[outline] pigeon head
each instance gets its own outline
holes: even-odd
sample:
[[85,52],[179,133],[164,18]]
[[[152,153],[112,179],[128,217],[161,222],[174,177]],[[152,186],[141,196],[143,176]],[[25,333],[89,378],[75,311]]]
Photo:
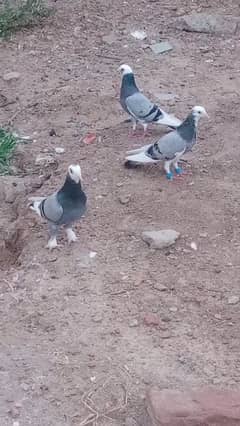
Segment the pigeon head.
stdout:
[[128,74],[132,74],[133,72],[132,68],[128,65],[126,64],[122,64],[118,69],[122,74],[123,76]]
[[194,106],[192,110],[192,113],[196,123],[197,122],[198,122],[200,118],[206,116],[204,117],[208,117],[208,115],[204,107],[200,106]]
[[78,184],[82,179],[81,170],[80,165],[70,165],[68,169],[68,174],[71,180]]

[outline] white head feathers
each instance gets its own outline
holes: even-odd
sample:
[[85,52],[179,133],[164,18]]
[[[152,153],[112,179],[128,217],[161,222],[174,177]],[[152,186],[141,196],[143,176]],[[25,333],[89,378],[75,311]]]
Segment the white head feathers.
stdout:
[[71,179],[77,183],[79,183],[79,182],[82,178],[81,170],[80,165],[76,164],[78,165],[70,165],[68,169],[68,172]]
[[204,116],[208,117],[208,115],[204,107],[200,106],[194,106],[192,110],[193,115],[196,121],[198,121],[200,117]]
[[125,64],[123,64],[117,69],[122,72],[122,76],[123,75],[134,73],[133,72],[132,68],[129,65]]

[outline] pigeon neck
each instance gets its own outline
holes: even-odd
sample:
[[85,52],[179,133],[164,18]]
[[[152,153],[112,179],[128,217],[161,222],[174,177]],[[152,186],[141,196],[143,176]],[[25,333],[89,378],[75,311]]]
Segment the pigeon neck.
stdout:
[[123,75],[122,81],[121,92],[124,92],[124,95],[130,96],[138,91],[138,89],[136,85],[135,78],[133,73],[130,73]]
[[186,142],[191,143],[196,136],[197,125],[198,121],[195,116],[191,113],[190,113],[186,119],[184,121],[177,129],[178,133],[180,134],[182,138],[186,140]]
[[81,181],[81,180],[77,183],[71,179],[69,175],[67,175],[65,182],[61,190],[68,194],[70,198],[74,198],[78,196],[82,192]]

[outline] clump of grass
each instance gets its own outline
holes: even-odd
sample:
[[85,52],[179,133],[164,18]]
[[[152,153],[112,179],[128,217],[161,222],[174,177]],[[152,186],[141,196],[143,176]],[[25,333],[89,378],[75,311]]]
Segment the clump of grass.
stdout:
[[9,173],[10,160],[14,152],[16,146],[18,142],[18,138],[11,133],[2,128],[0,128],[0,174],[5,174]]
[[42,18],[49,16],[52,10],[46,6],[44,0],[4,0],[2,5],[0,8],[0,37],[4,38],[17,31],[23,28],[27,28],[36,25],[40,22]]

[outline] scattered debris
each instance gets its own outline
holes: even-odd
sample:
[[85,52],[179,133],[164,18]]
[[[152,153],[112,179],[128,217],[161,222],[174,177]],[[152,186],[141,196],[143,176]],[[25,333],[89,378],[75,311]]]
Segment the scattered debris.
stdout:
[[191,242],[190,247],[193,249],[191,250],[197,251],[197,246],[195,242]]
[[180,235],[180,233],[174,230],[168,229],[170,230],[149,231],[144,231],[142,234],[142,238],[151,248],[158,249],[162,249],[170,246],[173,245]]
[[95,315],[94,315],[92,319],[94,321],[92,322],[98,323],[102,322],[103,318],[102,314],[97,314]]
[[131,32],[131,34],[134,38],[139,40],[143,40],[147,38],[147,33],[144,31],[140,30],[136,30],[136,31]]
[[177,20],[177,27],[182,30],[187,32],[210,33],[221,33],[219,34],[227,33],[234,34],[238,31],[238,26],[240,22],[239,18],[234,18],[233,16],[229,17],[225,15],[214,14],[204,13],[205,12],[199,13],[194,12],[183,16]]
[[51,136],[57,136],[56,132],[54,128],[52,128],[49,132],[49,136],[53,137]]
[[207,238],[208,235],[207,232],[199,232],[199,236],[202,238]]
[[119,196],[118,201],[119,199],[119,202],[123,205],[125,205],[129,203],[131,198],[131,195],[127,194],[129,195],[123,195]]
[[91,251],[90,250],[89,257],[91,258],[95,258],[97,254],[97,252]]
[[178,311],[178,308],[175,306],[171,307],[169,309],[170,312],[174,312],[174,313]]
[[167,291],[168,288],[164,285],[160,283],[154,283],[153,288],[154,286],[154,290],[155,289],[162,292],[165,291]]
[[158,315],[153,313],[146,313],[144,317],[144,321],[145,325],[150,326],[158,326],[160,323],[160,319]]
[[3,80],[6,81],[16,80],[20,78],[20,73],[18,72],[10,72],[3,75]]
[[221,314],[215,314],[214,317],[219,320],[223,319],[222,318]]
[[65,151],[65,149],[61,147],[55,147],[55,152],[58,154],[63,154]]
[[139,321],[137,319],[133,319],[131,322],[130,320],[129,327],[134,328],[132,327],[137,327],[139,325]]
[[228,299],[228,304],[232,305],[236,305],[235,304],[239,303],[240,300],[239,296],[230,296]]
[[161,42],[150,45],[151,50],[156,54],[162,54],[167,52],[173,50],[173,46],[167,41],[165,42]]
[[91,144],[96,140],[97,136],[95,133],[90,133],[86,135],[83,139],[83,143],[86,144]]
[[41,166],[46,167],[50,165],[56,164],[56,162],[55,158],[51,155],[40,155],[42,154],[38,155],[35,161],[35,164]]

